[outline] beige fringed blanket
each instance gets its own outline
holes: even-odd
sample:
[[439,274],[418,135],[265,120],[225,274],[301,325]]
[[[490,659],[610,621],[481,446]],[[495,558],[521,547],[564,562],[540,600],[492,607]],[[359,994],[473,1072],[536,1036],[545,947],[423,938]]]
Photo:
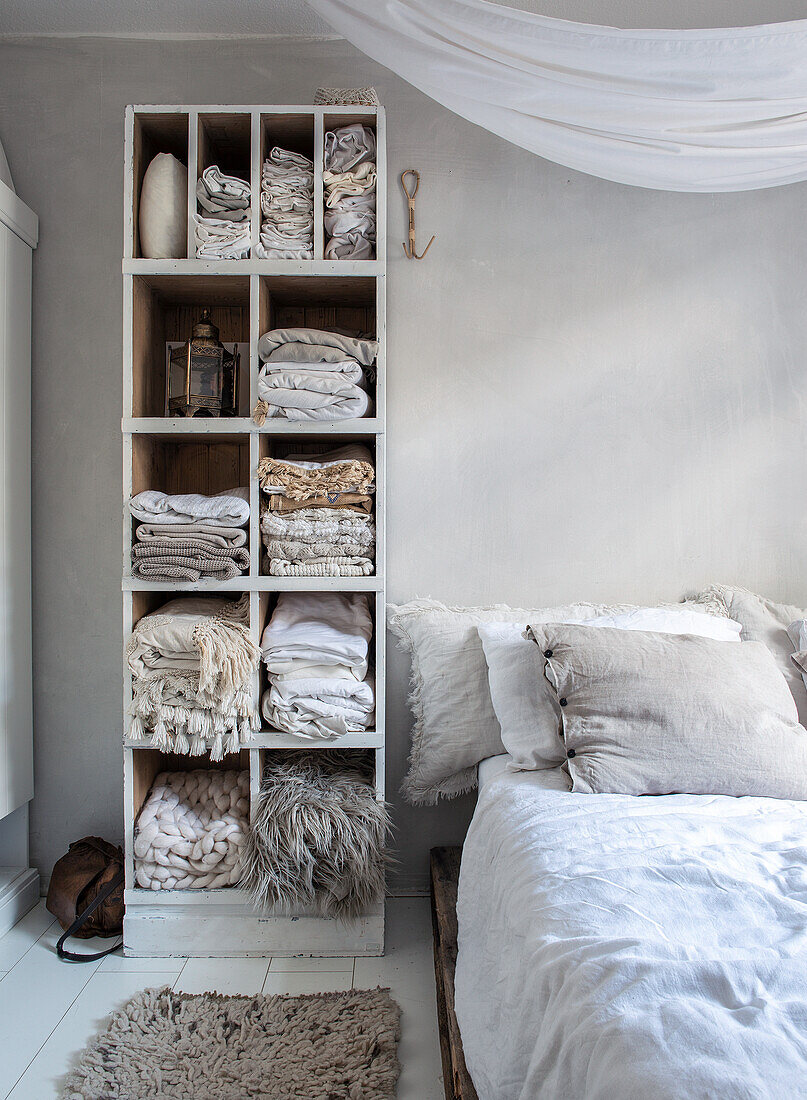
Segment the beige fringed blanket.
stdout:
[[135,544],[132,549],[132,576],[150,579],[166,578],[187,581],[196,581],[200,579],[228,580],[241,575],[249,570],[249,552],[245,547],[225,548],[215,546],[203,539],[153,538]]
[[261,460],[258,467],[258,475],[261,488],[268,494],[281,494],[293,500],[306,501],[323,496],[338,499],[339,493],[355,493],[366,495],[374,491],[375,473],[371,454],[365,446],[358,444],[349,444],[340,448],[319,454],[291,454],[282,459],[266,457]]
[[199,756],[209,748],[212,760],[220,760],[226,752],[235,752],[250,739],[259,722],[253,703],[252,680],[261,653],[248,633],[249,603],[247,595],[234,602],[219,598],[188,597],[171,601],[138,622],[127,647],[127,660],[133,675],[131,738],[150,738],[153,748]]

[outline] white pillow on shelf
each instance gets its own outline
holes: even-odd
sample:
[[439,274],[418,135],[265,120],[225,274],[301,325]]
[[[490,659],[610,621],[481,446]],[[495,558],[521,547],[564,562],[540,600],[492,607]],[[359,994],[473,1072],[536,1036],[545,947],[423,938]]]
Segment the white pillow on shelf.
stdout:
[[139,208],[140,255],[148,259],[187,258],[188,173],[186,167],[172,154],[160,153],[153,158],[146,171],[141,188]]
[[[510,767],[516,770],[539,770],[558,767],[566,759],[566,749],[559,734],[560,718],[556,702],[543,677],[543,656],[534,643],[523,638],[524,628],[519,624],[499,622],[482,624],[477,627],[488,668],[489,689],[494,710],[501,728],[502,743],[513,759]],[[616,629],[673,634],[689,634],[721,641],[740,641],[741,625],[733,620],[680,607],[636,608],[623,613],[607,614],[586,619],[563,619],[564,623]]]

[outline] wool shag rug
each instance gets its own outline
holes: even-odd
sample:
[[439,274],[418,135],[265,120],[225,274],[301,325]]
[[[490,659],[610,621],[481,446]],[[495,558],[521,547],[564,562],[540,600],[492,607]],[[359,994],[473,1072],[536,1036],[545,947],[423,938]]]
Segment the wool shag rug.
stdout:
[[298,996],[225,996],[214,993],[196,995],[177,993],[167,987],[142,991],[114,1013],[108,1026],[83,1052],[79,1067],[69,1075],[61,1100],[247,1100],[392,1100],[400,1070],[397,1055],[401,1011],[387,989],[359,990]]

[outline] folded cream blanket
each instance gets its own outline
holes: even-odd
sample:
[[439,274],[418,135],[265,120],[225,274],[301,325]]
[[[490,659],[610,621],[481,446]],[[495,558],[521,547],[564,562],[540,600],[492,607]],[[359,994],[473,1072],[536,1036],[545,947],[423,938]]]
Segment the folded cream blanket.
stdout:
[[260,258],[311,258],[313,254],[313,162],[301,154],[274,147],[262,166],[261,195],[262,226],[256,252]]
[[245,525],[249,518],[249,489],[238,487],[213,496],[190,494],[169,495],[157,490],[146,490],[131,498],[129,505],[132,514],[140,523],[179,524],[202,522],[217,527],[240,527]]
[[201,215],[194,214],[196,246],[196,256],[201,258],[241,259],[249,257],[251,242],[251,227],[249,219],[237,221],[223,218],[206,218]]
[[351,124],[326,134],[323,180],[326,212],[325,216],[326,242],[325,257],[329,259],[372,259],[375,255],[376,223],[376,197],[377,175],[375,160],[376,138],[368,128],[358,124]]
[[280,494],[293,500],[310,501],[315,497],[333,497],[337,494],[348,493],[367,495],[374,491],[375,472],[370,451],[362,444],[348,444],[340,448],[316,454],[292,453],[281,459],[266,456],[261,460],[258,467],[258,477],[262,489],[269,494]]
[[[365,388],[348,380],[350,373],[333,369],[337,364],[322,364],[320,369],[305,369],[288,364],[282,370],[277,364],[263,366],[258,379],[258,401],[253,412],[253,418],[261,427],[267,418],[279,417],[294,421],[328,421],[357,418],[367,415],[371,400]],[[358,367],[362,383],[364,377]],[[332,368],[325,371],[321,367]]]
[[189,597],[173,600],[137,622],[125,652],[133,677],[131,738],[141,739],[150,734],[153,747],[197,756],[210,747],[211,759],[220,760],[225,752],[234,752],[250,738],[257,722],[252,699],[252,681],[261,653],[249,635],[249,598],[245,595],[235,602],[220,598]]
[[217,547],[202,539],[187,539],[165,538],[136,543],[132,549],[132,574],[146,579],[171,579],[196,581],[202,578],[220,580],[231,579],[248,571],[250,561],[249,552],[245,547],[233,548]]
[[327,739],[353,732],[362,732],[370,725],[374,711],[374,680],[370,677],[362,681],[343,679],[313,678],[273,678],[271,685],[262,697],[262,712],[264,717],[274,728],[308,739]]
[[243,528],[218,526],[203,523],[171,524],[152,523],[138,525],[135,531],[136,540],[141,543],[156,540],[171,540],[183,541],[189,539],[200,540],[209,546],[230,549],[246,546],[247,533]]
[[373,628],[368,595],[361,593],[334,593],[285,592],[280,594],[273,614],[264,631],[261,647],[262,655],[269,673],[302,675],[315,665],[319,676],[323,667],[338,667],[355,680],[363,681],[367,673],[369,645]]
[[331,331],[308,328],[281,328],[268,331],[259,338],[258,353],[262,361],[271,361],[277,358],[289,362],[294,354],[287,345],[306,345],[318,348],[328,348],[342,353],[341,359],[354,359],[362,366],[371,366],[378,353],[378,341],[358,338]]
[[162,772],[157,775],[136,821],[133,846],[136,882],[141,888],[155,890],[178,889],[210,889],[236,885],[241,872],[241,857],[249,829],[249,770],[197,769],[183,772]]
[[374,563],[368,559],[360,557],[331,556],[319,559],[293,562],[283,558],[272,558],[264,556],[264,573],[271,576],[328,577],[328,576],[355,577],[372,575],[374,571]]
[[276,576],[365,576],[373,573],[375,550],[375,525],[372,516],[345,509],[325,509],[309,508],[285,514],[264,511],[261,523],[262,536],[266,549],[266,572]]

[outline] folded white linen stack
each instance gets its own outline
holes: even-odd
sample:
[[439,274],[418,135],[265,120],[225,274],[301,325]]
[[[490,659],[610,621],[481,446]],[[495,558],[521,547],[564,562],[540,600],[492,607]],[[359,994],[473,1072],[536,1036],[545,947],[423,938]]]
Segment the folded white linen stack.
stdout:
[[215,165],[204,170],[197,182],[197,201],[204,214],[194,214],[197,258],[241,259],[249,257],[251,242],[251,188],[247,183],[233,176],[225,175]]
[[291,420],[339,420],[367,416],[370,406],[367,369],[374,363],[378,350],[378,341],[362,339],[324,330],[304,328],[270,330],[259,339],[258,352],[263,363],[258,380],[258,402],[252,416],[260,426],[267,417],[281,417]]
[[212,497],[190,494],[170,496],[155,490],[142,491],[130,500],[129,507],[134,518],[141,521],[136,528],[132,551],[132,575],[146,579],[187,581],[232,579],[248,571],[250,562],[246,533],[243,529],[249,519],[249,491],[245,488],[235,488]]
[[261,654],[249,634],[249,596],[234,601],[221,598],[187,597],[173,600],[137,621],[125,653],[133,677],[130,736],[136,739],[149,738],[153,748],[198,756],[209,748],[211,760],[217,761],[249,741],[257,724],[252,695],[252,679]]
[[329,259],[372,259],[375,255],[376,227],[376,139],[373,131],[359,122],[326,133],[325,140],[323,181],[325,192],[325,206],[324,223],[328,239],[324,256]]
[[277,729],[308,739],[326,739],[366,729],[371,723],[374,710],[374,681],[368,674],[369,643],[372,636],[372,621],[368,595],[361,593],[280,593],[275,610],[264,632],[261,649],[270,685],[262,700],[262,714]]
[[374,478],[373,458],[366,446],[353,444],[333,451],[322,451],[305,454],[293,453],[282,459],[264,458],[258,468],[259,483],[269,499],[261,518],[262,536],[266,551],[263,571],[276,576],[366,576],[374,572],[375,550],[375,522],[370,512]]
[[261,259],[311,259],[313,255],[313,185],[314,181],[313,162],[303,155],[275,146],[262,166],[261,199],[262,224],[256,252]]

